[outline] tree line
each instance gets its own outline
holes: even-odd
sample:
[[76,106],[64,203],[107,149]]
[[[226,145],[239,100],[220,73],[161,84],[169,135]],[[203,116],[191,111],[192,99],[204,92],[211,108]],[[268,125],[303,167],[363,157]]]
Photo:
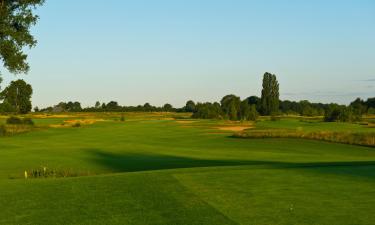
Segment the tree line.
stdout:
[[[363,114],[375,114],[375,98],[369,98],[366,101],[358,98],[348,105],[314,103],[304,100],[299,102],[279,99],[279,85],[276,75],[269,73],[264,73],[263,80],[261,97],[253,96],[243,99],[235,95],[227,95],[222,98],[220,102],[196,103],[190,99],[184,107],[176,108],[168,103],[162,106],[153,106],[148,103],[136,106],[121,106],[115,101],[111,101],[107,103],[101,103],[97,101],[94,106],[83,108],[80,102],[75,101],[63,102],[51,107],[40,109],[38,107],[34,108],[34,112],[46,112],[50,113],[69,112],[191,112],[193,118],[210,119],[224,119],[236,121],[242,120],[249,120],[253,121],[257,119],[259,115],[266,116],[291,115],[310,116],[324,116],[325,121],[329,122],[334,121],[350,122],[360,120]],[[27,113],[31,111],[31,98],[32,90],[31,86],[21,79],[13,82],[0,93],[0,112],[7,113]]]

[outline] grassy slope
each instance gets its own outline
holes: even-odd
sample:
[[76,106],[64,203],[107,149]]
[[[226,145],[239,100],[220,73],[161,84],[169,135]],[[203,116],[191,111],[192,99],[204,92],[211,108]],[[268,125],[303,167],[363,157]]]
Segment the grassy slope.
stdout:
[[[51,129],[0,139],[0,224],[219,224],[371,224],[375,219],[375,165],[375,150],[370,148],[310,141],[280,139],[276,140],[241,140],[229,138],[227,134],[215,134],[212,129],[186,127],[172,121],[132,121],[124,123],[105,122],[82,128]],[[64,179],[28,180],[18,179],[9,181],[8,176],[20,176],[25,169],[36,168],[40,166],[47,166],[53,168],[71,168],[109,175]],[[131,171],[145,171],[149,172],[121,173]],[[107,173],[120,173],[113,176]]]

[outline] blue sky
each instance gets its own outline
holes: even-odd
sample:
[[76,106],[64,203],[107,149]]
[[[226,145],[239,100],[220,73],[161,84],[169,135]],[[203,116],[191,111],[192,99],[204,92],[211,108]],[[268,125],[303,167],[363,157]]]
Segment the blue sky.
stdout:
[[331,102],[348,103],[356,97],[366,98],[375,95],[375,1],[369,0],[318,0],[314,1],[294,0],[265,0],[259,1],[239,0],[144,0],[122,1],[118,0],[96,1],[69,0],[47,0],[45,5],[37,11],[41,18],[33,32],[39,42],[37,47],[29,51],[30,72],[26,75],[15,76],[3,71],[5,83],[13,79],[22,78],[31,83],[34,89],[33,104],[42,107],[55,104],[61,101],[78,100],[86,106],[99,102],[114,100],[124,105],[136,105],[148,102],[154,105],[161,105],[167,102],[180,107],[189,99],[197,101],[219,101],[225,94],[236,94],[243,98],[252,95],[260,95],[262,76],[266,71],[277,74],[281,87],[280,91],[282,99],[300,100],[305,99],[315,102]]

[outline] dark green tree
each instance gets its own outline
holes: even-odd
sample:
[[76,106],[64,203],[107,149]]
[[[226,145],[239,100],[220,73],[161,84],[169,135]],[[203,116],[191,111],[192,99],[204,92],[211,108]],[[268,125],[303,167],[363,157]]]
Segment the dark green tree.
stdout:
[[250,108],[249,115],[248,119],[252,121],[256,121],[258,119],[259,115],[259,113],[258,113],[256,105],[251,105]]
[[106,106],[106,110],[109,111],[113,112],[118,111],[119,111],[120,107],[116,101],[110,101]]
[[173,110],[173,106],[172,105],[167,103],[168,104],[166,104],[162,107],[164,112],[172,112]]
[[375,108],[375,97],[371,98],[368,98],[366,102],[365,103],[368,109],[373,108]]
[[240,113],[241,102],[240,98],[234,95],[228,95],[224,97],[223,97],[221,101],[221,107],[225,117],[229,119],[230,120],[237,120],[239,119]]
[[192,116],[193,118],[208,119],[220,119],[221,117],[221,108],[220,104],[216,102],[212,104],[213,103],[206,102],[208,103],[198,103],[196,104],[196,108]]
[[250,106],[247,100],[245,100],[241,102],[240,107],[240,114],[239,119],[242,120],[249,120],[250,114]]
[[20,113],[25,114],[31,111],[32,107],[31,100],[31,96],[33,92],[31,85],[27,84],[24,80],[18,80],[16,81],[12,81],[9,86],[5,88],[1,95],[4,101],[3,104],[7,104],[12,106],[14,109],[16,113]]
[[82,110],[81,103],[77,102],[73,102],[69,101],[71,102],[66,103],[65,109],[70,112],[81,112]]
[[276,75],[271,74],[267,72],[264,74],[263,81],[263,86],[260,105],[262,114],[265,115],[271,115],[277,113],[279,110],[279,84],[277,80]]
[[185,107],[185,111],[188,112],[194,112],[196,107],[196,103],[195,105],[194,101],[190,100],[186,103]]
[[358,98],[349,105],[352,107],[356,114],[358,114],[362,115],[366,113],[368,109],[367,108],[366,102],[360,98]]
[[38,19],[38,16],[34,14],[33,9],[43,4],[45,0],[0,0],[0,61],[2,61],[3,66],[12,73],[23,73],[28,72],[29,68],[27,61],[27,54],[24,53],[24,48],[27,47],[31,48],[35,46],[37,42],[34,37],[30,33],[31,26],[35,25]]

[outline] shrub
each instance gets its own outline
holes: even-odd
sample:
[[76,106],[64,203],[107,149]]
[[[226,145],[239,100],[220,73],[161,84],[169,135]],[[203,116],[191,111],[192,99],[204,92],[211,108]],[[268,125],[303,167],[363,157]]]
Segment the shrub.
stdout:
[[81,123],[77,122],[76,123],[71,126],[75,128],[81,127]]
[[34,124],[33,120],[30,118],[24,118],[23,120],[23,124],[26,125],[28,125],[33,126]]
[[22,119],[17,117],[12,116],[10,117],[6,120],[6,124],[16,125],[20,125],[24,123],[23,122]]
[[330,105],[326,111],[325,114],[324,120],[327,122],[352,122],[361,120],[361,118],[362,116],[360,112],[355,110],[351,107],[341,106],[333,104],[334,105]]
[[11,125],[29,125],[33,126],[34,124],[34,123],[31,118],[26,118],[22,119],[18,117],[13,116],[9,117],[6,121],[6,124]]

